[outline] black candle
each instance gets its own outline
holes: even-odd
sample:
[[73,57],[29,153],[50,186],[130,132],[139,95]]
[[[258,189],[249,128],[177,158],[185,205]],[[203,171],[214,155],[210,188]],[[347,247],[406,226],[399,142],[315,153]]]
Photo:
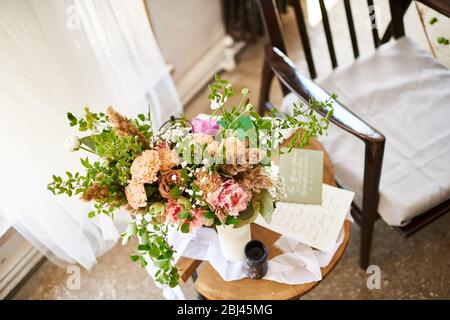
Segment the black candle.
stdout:
[[255,279],[259,279],[263,277],[267,273],[268,265],[267,259],[268,255],[268,251],[265,245],[261,241],[257,240],[252,240],[246,244],[244,251],[245,255],[245,267],[246,275],[250,278]]

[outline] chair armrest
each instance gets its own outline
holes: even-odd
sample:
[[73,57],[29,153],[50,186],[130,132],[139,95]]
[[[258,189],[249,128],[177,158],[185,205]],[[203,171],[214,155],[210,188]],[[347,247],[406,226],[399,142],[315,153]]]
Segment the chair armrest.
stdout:
[[[285,86],[299,97],[307,101],[312,98],[318,101],[323,101],[330,98],[330,94],[323,89],[307,77],[303,76],[291,60],[278,49],[270,46],[266,46],[265,51],[265,56],[266,62]],[[359,138],[367,143],[378,143],[386,141],[384,135],[365,122],[339,102],[337,100],[333,105],[334,108],[333,115],[330,119],[331,122]],[[328,110],[316,110],[320,115],[325,116]]]
[[449,0],[417,0],[417,1],[422,3],[427,6],[439,12],[447,17],[450,17],[450,2],[447,1]]

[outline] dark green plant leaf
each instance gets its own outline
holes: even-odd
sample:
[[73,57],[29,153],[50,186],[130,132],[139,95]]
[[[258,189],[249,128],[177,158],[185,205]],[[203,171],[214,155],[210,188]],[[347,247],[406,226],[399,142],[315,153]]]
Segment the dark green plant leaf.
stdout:
[[189,233],[190,225],[189,223],[183,223],[180,229],[181,231],[181,232],[185,233]]
[[179,197],[181,194],[181,190],[180,192],[179,186],[174,186],[176,187],[172,188],[169,194],[170,194],[171,198],[174,198],[172,199]]
[[260,202],[258,201],[252,201],[248,206],[246,210],[245,210],[239,214],[238,219],[239,223],[235,224],[234,228],[238,228],[244,226],[244,225],[253,223],[256,219],[259,213],[260,209]]
[[86,146],[92,150],[95,150],[95,143],[93,139],[93,136],[86,136],[82,138],[81,137],[80,141],[82,144]]
[[272,217],[274,209],[273,200],[270,194],[267,190],[263,189],[260,193],[254,194],[253,198],[254,200],[252,201],[258,201],[260,204],[260,213],[268,224],[272,223],[271,222]]

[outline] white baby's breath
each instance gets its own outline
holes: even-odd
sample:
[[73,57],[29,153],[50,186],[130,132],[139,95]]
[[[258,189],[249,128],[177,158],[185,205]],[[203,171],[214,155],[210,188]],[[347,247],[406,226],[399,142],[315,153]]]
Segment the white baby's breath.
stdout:
[[210,108],[213,110],[215,110],[221,107],[226,103],[227,99],[227,97],[223,98],[222,94],[218,93],[217,92],[217,97],[213,100],[211,101]]

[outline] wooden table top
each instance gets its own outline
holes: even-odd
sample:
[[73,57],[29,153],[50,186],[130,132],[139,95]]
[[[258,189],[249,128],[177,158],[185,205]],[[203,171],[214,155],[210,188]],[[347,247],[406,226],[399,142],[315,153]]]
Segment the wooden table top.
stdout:
[[[222,278],[208,262],[198,261],[186,258],[181,258],[177,264],[182,281],[187,281],[195,269],[202,263],[202,268],[195,283],[196,290],[202,295],[208,299],[218,300],[222,299],[237,300],[257,300],[261,299],[268,300],[285,300],[298,298],[306,293],[317,285],[321,281],[297,285],[290,285],[262,279],[258,280],[247,279],[243,279],[235,281],[224,281]],[[283,253],[273,245],[280,236],[279,234],[255,224],[251,224],[252,238],[262,240],[269,249],[269,259]],[[323,182],[327,184],[335,186],[334,172],[331,160],[321,144],[316,140],[311,140],[309,149],[324,150],[324,175]],[[323,278],[325,278],[338,262],[342,256],[347,246],[350,234],[350,222],[346,220],[344,225],[345,233],[344,241],[340,246],[328,266],[321,268]]]

